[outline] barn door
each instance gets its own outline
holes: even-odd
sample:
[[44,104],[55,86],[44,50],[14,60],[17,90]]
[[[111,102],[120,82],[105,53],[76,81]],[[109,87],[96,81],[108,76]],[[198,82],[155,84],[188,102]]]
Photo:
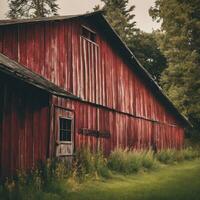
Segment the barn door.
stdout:
[[72,156],[74,151],[74,113],[61,108],[56,108],[55,111],[55,131],[56,137],[55,135],[56,141],[56,156],[59,157],[68,156]]

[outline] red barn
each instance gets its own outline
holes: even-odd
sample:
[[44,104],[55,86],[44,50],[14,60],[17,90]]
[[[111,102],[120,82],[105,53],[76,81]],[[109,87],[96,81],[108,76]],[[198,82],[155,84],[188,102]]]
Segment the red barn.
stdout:
[[0,144],[0,158],[1,174],[8,175],[14,173],[16,169],[30,169],[37,160],[43,160],[57,156],[72,156],[75,149],[87,144],[93,151],[101,147],[106,155],[112,150],[119,147],[126,148],[151,148],[155,149],[170,148],[180,149],[183,145],[184,135],[184,129],[188,124],[187,120],[177,110],[123,42],[111,27],[99,11],[91,14],[72,16],[59,16],[47,18],[33,19],[9,20],[0,21]]

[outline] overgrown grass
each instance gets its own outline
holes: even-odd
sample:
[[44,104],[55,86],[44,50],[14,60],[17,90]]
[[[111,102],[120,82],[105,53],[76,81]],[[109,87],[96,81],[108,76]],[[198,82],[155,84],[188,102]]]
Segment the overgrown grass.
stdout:
[[76,152],[75,160],[72,170],[74,178],[76,176],[80,180],[84,179],[88,177],[94,177],[98,178],[98,176],[104,177],[106,178],[110,177],[110,172],[107,166],[107,159],[106,159],[101,151],[96,152],[98,153],[93,153],[87,148],[83,148]]
[[108,160],[108,167],[112,170],[119,172],[128,174],[135,173],[142,169],[147,170],[149,170],[157,168],[158,164],[154,156],[153,152],[151,150],[147,151],[135,151],[137,150],[131,151],[120,149],[116,149],[118,150],[113,151],[110,156]]
[[171,164],[176,162],[180,162],[186,160],[191,160],[196,158],[200,156],[199,153],[199,151],[191,148],[190,147],[178,151],[173,149],[162,150],[158,152],[155,155],[156,159],[162,163],[167,164]]
[[[46,163],[40,162],[35,167],[34,169],[28,172],[18,171],[17,176],[6,180],[4,184],[0,186],[0,199],[18,200],[33,199],[64,199],[68,193],[68,188],[75,188],[79,185],[90,180],[99,180],[102,178],[107,179],[113,177],[112,171],[128,175],[137,173],[140,171],[151,171],[160,167],[160,163],[167,164],[171,164],[187,160],[191,160],[199,157],[199,151],[189,148],[178,151],[174,150],[162,150],[156,153],[150,150],[134,150],[130,151],[130,150],[117,149],[111,153],[108,159],[104,157],[101,151],[93,154],[89,149],[83,148],[76,152],[75,158],[71,164],[65,160],[59,159],[51,160],[47,160]],[[62,188],[64,184],[66,188]],[[55,195],[59,193],[59,197]]]

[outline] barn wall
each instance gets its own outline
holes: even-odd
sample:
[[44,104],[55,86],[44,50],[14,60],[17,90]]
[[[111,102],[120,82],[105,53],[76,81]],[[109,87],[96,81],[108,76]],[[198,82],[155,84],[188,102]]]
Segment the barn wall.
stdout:
[[[162,123],[158,123],[148,120],[140,118],[136,118],[130,115],[101,107],[78,101],[71,100],[67,100],[60,98],[55,97],[52,102],[54,106],[56,106],[74,111],[75,117],[75,147],[78,148],[87,145],[94,151],[95,151],[99,145],[107,155],[111,151],[118,147],[125,148],[133,148],[137,149],[148,148],[158,149],[169,148],[174,148],[178,149],[182,148],[183,144],[184,134],[184,130],[179,126],[172,126]],[[81,134],[81,129],[84,128],[92,130],[106,131],[110,132],[111,136],[110,138],[97,138],[93,136],[86,136]],[[55,141],[51,140],[51,145],[55,147]],[[53,134],[57,134],[55,131]],[[56,138],[55,136],[51,138]]]
[[155,97],[154,92],[149,89],[142,79],[135,73],[109,44],[105,36],[101,34],[97,34],[97,45],[95,45],[84,38],[80,37],[80,32],[81,22],[74,20],[64,21],[46,22],[16,25],[0,27],[0,51],[12,58],[27,66],[34,71],[42,75],[56,84],[89,102],[104,106],[113,109],[155,121],[164,122],[170,124],[177,124],[177,121],[172,113]]
[[49,98],[47,94],[39,90],[26,85],[16,80],[0,74],[0,88],[4,87],[4,91],[0,90],[1,94],[0,97],[3,97],[3,101],[1,105],[2,125],[0,145],[0,157],[1,175],[3,176],[12,175],[16,169],[31,169],[38,160],[45,160],[48,155],[49,129]]

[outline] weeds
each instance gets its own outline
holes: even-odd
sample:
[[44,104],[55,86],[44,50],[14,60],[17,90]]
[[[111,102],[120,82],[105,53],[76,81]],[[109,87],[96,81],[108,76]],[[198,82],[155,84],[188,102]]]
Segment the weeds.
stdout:
[[88,177],[94,177],[98,178],[98,176],[104,177],[107,178],[111,175],[107,166],[107,159],[104,157],[102,152],[100,151],[96,152],[98,153],[93,153],[87,148],[82,148],[76,153],[76,157],[73,168],[73,177],[78,176],[80,180],[82,180]]
[[162,163],[167,164],[171,164],[176,162],[180,162],[186,160],[192,160],[199,157],[199,151],[190,147],[178,151],[173,149],[161,150],[156,154],[156,159]]
[[110,156],[108,160],[108,167],[112,170],[119,172],[126,173],[126,174],[135,173],[143,169],[144,170],[149,170],[153,169],[157,167],[157,162],[154,157],[153,153],[151,150],[147,151],[137,151],[135,150],[131,151],[119,149],[113,151]]
[[[189,147],[179,151],[171,149],[161,150],[155,154],[152,150],[129,150],[117,149],[112,152],[108,158],[105,158],[102,152],[93,153],[87,148],[83,148],[76,152],[74,160],[58,159],[51,160],[49,159],[45,162],[38,162],[34,168],[28,172],[22,171],[18,171],[16,176],[5,181],[4,185],[0,185],[0,198],[12,200],[13,199],[17,200],[30,199],[38,199],[42,195],[48,199],[51,197],[52,191],[59,191],[59,194],[63,193],[64,197],[68,189],[61,191],[61,185],[66,185],[65,188],[72,187],[77,188],[79,183],[84,181],[89,178],[91,179],[107,178],[111,177],[111,171],[127,174],[133,174],[142,171],[149,171],[159,167],[159,163],[170,164],[187,160],[191,160],[200,157],[199,151]],[[60,199],[60,197],[55,197],[56,199]]]

